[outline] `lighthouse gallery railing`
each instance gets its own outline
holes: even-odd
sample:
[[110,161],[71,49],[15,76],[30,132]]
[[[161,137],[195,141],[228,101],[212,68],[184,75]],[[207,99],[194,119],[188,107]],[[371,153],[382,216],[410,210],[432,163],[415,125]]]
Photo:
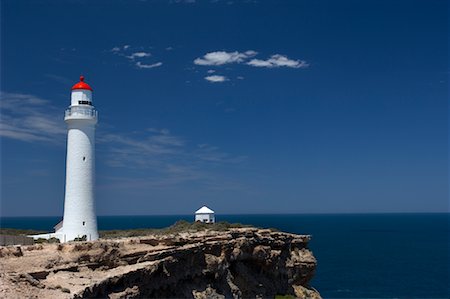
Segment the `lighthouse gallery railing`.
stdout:
[[90,107],[79,107],[73,106],[65,111],[65,118],[75,116],[79,116],[97,118],[98,116],[98,112],[94,109]]

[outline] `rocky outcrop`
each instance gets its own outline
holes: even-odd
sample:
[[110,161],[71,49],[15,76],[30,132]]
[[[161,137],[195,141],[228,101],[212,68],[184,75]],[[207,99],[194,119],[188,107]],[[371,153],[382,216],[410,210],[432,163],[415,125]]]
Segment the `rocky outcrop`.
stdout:
[[0,297],[5,298],[143,298],[265,298],[280,295],[291,295],[301,298],[320,298],[318,292],[311,288],[308,283],[314,275],[316,261],[312,253],[307,247],[310,237],[306,235],[298,235],[253,228],[239,228],[221,232],[215,231],[187,232],[169,235],[151,235],[142,237],[59,244],[51,244],[24,246],[19,250],[15,247],[0,247],[1,286]]

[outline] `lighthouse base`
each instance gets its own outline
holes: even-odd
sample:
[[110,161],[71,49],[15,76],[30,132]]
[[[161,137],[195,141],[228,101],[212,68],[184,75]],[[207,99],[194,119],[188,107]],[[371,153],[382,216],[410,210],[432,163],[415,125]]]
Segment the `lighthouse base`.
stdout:
[[53,233],[49,233],[33,235],[28,235],[28,237],[30,237],[36,240],[39,239],[44,239],[49,240],[47,239],[55,238],[59,239],[60,243],[63,243],[76,240],[79,241],[93,241],[98,239],[99,237],[97,232],[97,234],[93,233],[82,233],[84,234],[76,233],[66,233],[61,230],[58,231]]
[[55,235],[57,234],[61,236],[57,238],[62,242],[77,241],[93,241],[98,239],[99,238],[98,233],[92,232],[74,233],[76,232],[66,232],[63,231],[55,233]]

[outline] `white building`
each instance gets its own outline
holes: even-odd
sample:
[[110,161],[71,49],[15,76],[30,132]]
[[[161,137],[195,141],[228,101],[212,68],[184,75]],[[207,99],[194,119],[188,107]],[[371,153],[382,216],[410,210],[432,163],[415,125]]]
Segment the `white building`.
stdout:
[[196,211],[195,214],[195,221],[198,221],[206,223],[213,223],[215,222],[215,218],[214,211],[205,206],[203,206],[203,207]]
[[72,87],[71,98],[71,104],[65,113],[65,121],[68,126],[66,173],[66,181],[64,211],[63,221],[59,223],[55,226],[55,233],[36,235],[32,236],[35,238],[47,238],[56,237],[62,242],[69,241],[86,236],[86,240],[94,240],[98,239],[97,221],[95,211],[95,197],[94,193],[95,175],[95,128],[98,116],[97,112],[92,104],[92,88],[84,82],[84,77],[80,76],[80,81]]

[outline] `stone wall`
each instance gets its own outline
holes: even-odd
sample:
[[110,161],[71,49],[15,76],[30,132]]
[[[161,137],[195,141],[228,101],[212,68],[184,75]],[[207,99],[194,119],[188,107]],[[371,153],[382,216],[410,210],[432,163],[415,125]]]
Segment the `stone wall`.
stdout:
[[0,235],[0,246],[17,245],[30,245],[34,244],[34,239],[26,236],[4,235]]

